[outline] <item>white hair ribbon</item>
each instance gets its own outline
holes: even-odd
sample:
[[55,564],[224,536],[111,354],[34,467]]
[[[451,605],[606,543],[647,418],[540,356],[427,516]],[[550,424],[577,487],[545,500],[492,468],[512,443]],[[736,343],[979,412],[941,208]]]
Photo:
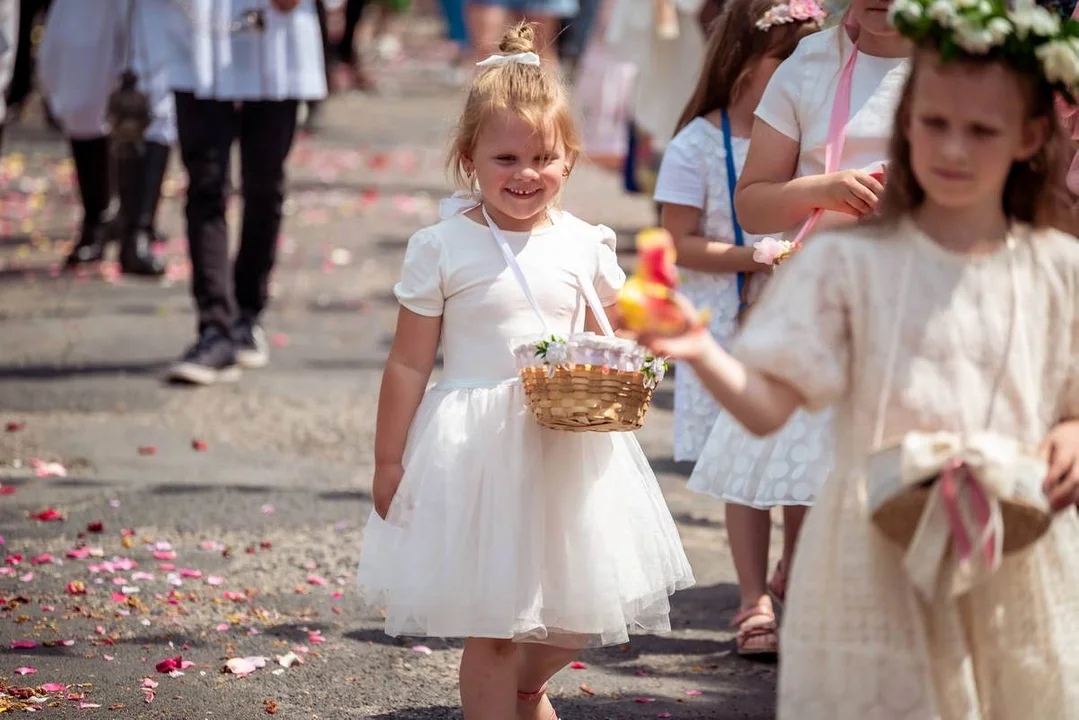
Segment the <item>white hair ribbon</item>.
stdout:
[[491,67],[508,65],[513,64],[520,64],[536,66],[540,66],[540,58],[534,51],[507,55],[493,55],[475,64],[480,67]]

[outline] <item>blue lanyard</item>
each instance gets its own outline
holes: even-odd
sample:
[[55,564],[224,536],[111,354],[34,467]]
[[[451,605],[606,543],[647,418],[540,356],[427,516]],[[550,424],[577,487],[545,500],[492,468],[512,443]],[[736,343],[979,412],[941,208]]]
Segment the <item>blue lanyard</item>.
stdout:
[[[726,159],[726,165],[731,214],[735,238],[735,245],[741,247],[745,244],[743,231],[738,221],[734,201],[737,179],[732,142],[732,137],[729,117],[726,109],[721,109],[722,127]],[[737,277],[737,285],[740,311],[744,309],[743,294],[746,281],[746,272],[738,272]]]

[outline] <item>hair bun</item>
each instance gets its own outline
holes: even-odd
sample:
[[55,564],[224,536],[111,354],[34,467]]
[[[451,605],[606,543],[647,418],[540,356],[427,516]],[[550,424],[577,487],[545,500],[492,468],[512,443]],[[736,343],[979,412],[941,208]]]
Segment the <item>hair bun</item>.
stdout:
[[506,54],[514,54],[532,52],[536,52],[535,43],[535,32],[534,25],[526,22],[520,22],[506,31],[499,44],[499,52]]

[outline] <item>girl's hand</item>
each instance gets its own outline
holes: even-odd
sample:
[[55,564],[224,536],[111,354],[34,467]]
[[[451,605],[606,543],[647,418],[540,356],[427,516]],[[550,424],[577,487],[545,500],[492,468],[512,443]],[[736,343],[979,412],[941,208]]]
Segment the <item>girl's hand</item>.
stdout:
[[875,212],[880,198],[884,192],[884,185],[870,175],[859,170],[845,170],[821,176],[823,197],[822,208],[861,217]]
[[683,320],[683,328],[679,333],[672,335],[664,335],[646,332],[635,334],[627,330],[619,331],[618,335],[630,338],[650,349],[658,355],[677,360],[692,362],[700,358],[705,354],[710,343],[715,344],[705,325],[701,323],[699,311],[682,295],[675,293],[672,298],[677,309]]
[[1053,511],[1057,512],[1079,504],[1079,419],[1058,424],[1049,432],[1041,448],[1043,457],[1050,467],[1043,487]]
[[402,463],[376,465],[373,482],[372,496],[375,510],[381,519],[386,520],[388,512],[402,479],[404,471]]

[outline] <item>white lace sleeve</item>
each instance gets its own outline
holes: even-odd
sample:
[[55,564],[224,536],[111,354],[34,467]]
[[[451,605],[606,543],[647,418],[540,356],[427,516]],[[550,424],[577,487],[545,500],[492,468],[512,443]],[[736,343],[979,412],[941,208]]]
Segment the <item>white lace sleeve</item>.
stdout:
[[830,406],[847,390],[849,380],[850,332],[849,274],[842,247],[845,239],[840,236],[822,235],[810,242],[793,258],[776,270],[761,298],[750,311],[747,323],[736,343],[734,354],[750,367],[788,383],[802,394],[809,410],[818,410]]

